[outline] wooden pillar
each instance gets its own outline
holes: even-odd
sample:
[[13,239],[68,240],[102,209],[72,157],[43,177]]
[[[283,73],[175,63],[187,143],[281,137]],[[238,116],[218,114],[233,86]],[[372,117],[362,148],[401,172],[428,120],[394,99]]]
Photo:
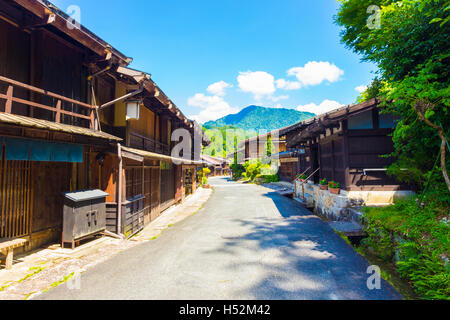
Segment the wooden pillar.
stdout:
[[349,145],[348,130],[348,125],[347,120],[342,121],[343,135],[343,151],[344,161],[345,177],[344,186],[341,186],[342,189],[347,189],[347,188],[350,184],[349,163],[349,148],[348,143]]
[[192,176],[192,193],[194,194],[196,191],[196,167],[195,167],[191,170],[193,171]]
[[5,112],[6,113],[11,113],[12,109],[13,87],[11,84],[10,86],[8,86],[6,94]]
[[5,268],[8,270],[12,268],[13,260],[13,249],[7,249],[6,253]]
[[331,144],[331,150],[332,168],[332,180],[335,181],[335,168],[336,170],[335,163],[335,142],[333,138],[332,137]]
[[159,163],[158,174],[159,175],[158,182],[157,196],[158,202],[158,217],[161,213],[161,164],[162,163],[158,162]]

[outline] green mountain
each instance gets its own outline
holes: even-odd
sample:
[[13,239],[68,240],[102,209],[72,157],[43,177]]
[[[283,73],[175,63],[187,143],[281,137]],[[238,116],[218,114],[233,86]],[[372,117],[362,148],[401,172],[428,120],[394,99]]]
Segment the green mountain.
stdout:
[[203,127],[204,131],[211,141],[210,145],[203,150],[203,154],[209,155],[215,157],[215,156],[226,158],[228,154],[236,150],[240,142],[249,138],[257,135],[257,132],[253,130],[246,130],[242,129],[229,125],[218,127]]
[[211,144],[203,150],[203,153],[211,156],[227,157],[228,154],[236,150],[236,148],[241,141],[257,135],[260,130],[264,130],[269,131],[285,127],[299,122],[315,116],[313,113],[301,112],[291,109],[267,108],[256,106],[249,106],[238,113],[229,115],[215,121],[209,121],[203,125],[206,135],[211,139]]
[[246,130],[265,130],[269,131],[285,127],[299,122],[315,116],[315,114],[307,112],[301,112],[293,109],[277,108],[267,108],[253,105],[245,108],[236,114],[231,114],[215,121],[206,122],[203,126],[208,129],[209,128],[221,127],[229,125]]

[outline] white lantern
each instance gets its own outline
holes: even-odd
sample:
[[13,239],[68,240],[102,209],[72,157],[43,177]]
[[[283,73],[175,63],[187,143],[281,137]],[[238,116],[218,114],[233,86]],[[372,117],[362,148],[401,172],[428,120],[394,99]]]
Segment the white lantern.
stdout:
[[139,120],[140,108],[141,101],[139,100],[133,99],[135,100],[127,100],[125,101],[126,107],[126,120],[130,120],[131,119],[135,120]]

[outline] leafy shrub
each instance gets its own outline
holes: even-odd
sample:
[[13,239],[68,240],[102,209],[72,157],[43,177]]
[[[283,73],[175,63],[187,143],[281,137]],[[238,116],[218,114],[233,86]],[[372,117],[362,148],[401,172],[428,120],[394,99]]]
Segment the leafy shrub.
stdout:
[[321,180],[320,180],[319,184],[322,185],[327,185],[328,183],[327,179],[325,178]]
[[295,177],[298,179],[306,180],[308,177],[304,174],[300,174]]
[[450,251],[450,226],[448,222],[448,207],[440,200],[435,202],[433,192],[425,196],[425,206],[419,207],[415,198],[399,201],[393,205],[381,208],[365,208],[363,224],[368,237],[361,243],[368,247],[384,260],[394,262],[401,277],[409,281],[419,296],[425,299],[450,299],[450,266],[447,259]]
[[252,182],[256,177],[256,176],[260,174],[261,172],[261,165],[258,161],[257,163],[253,163],[249,164],[246,168],[246,175]]
[[240,179],[241,178],[243,173],[245,172],[245,167],[240,164],[232,164],[230,167],[233,173],[233,179],[236,180]]
[[202,183],[203,185],[207,185],[208,183],[208,179],[206,176],[202,178]]
[[274,174],[276,175],[263,175],[261,176],[264,180],[265,183],[278,182],[279,180],[279,179],[278,175]]

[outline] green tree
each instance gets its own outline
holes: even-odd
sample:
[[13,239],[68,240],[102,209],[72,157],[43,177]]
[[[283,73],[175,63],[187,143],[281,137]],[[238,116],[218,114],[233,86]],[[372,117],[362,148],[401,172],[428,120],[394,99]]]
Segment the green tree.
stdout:
[[381,79],[379,77],[375,77],[372,82],[367,88],[365,91],[361,93],[359,97],[357,99],[357,103],[361,103],[380,96],[380,91],[382,88],[383,83]]
[[[448,159],[446,157],[448,142],[447,138],[450,119],[450,88],[449,83],[450,55],[448,41],[450,37],[449,22],[450,2],[442,0],[404,0],[400,1],[386,0],[379,1],[379,10],[373,10],[373,0],[340,0],[341,5],[335,22],[343,28],[341,37],[344,44],[362,56],[363,60],[375,63],[379,67],[378,75],[381,82],[379,93],[384,111],[398,115],[400,119],[393,136],[395,151],[393,155],[398,160],[391,168],[400,178],[417,182],[421,187],[431,174],[435,161],[435,157],[440,151],[440,167],[443,179],[450,191],[450,182],[447,172]],[[408,175],[397,169],[405,167],[409,169]],[[369,23],[375,17],[380,25]]]

